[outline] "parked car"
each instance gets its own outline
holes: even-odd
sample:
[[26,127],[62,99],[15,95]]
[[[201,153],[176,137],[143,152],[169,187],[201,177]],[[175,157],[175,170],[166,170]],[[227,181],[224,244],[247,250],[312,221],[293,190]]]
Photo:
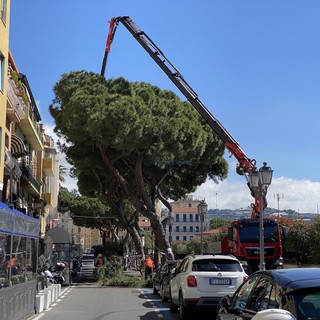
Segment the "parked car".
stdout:
[[180,318],[182,320],[190,318],[194,310],[213,310],[217,312],[219,309],[219,302],[221,298],[227,294],[232,295],[243,282],[248,277],[241,265],[238,259],[230,255],[213,255],[189,255],[184,258],[175,270],[174,275],[170,282],[170,311],[174,312],[179,310]]
[[162,301],[168,301],[170,297],[170,281],[173,277],[173,275],[172,270],[178,266],[181,261],[182,260],[167,260],[162,266],[160,270],[159,283],[159,293]]
[[289,269],[258,271],[250,275],[247,281],[238,288],[231,298],[227,296],[221,299],[220,304],[221,307],[217,317],[218,320],[243,319],[259,319],[258,317],[254,318],[255,315],[264,310],[271,309],[282,309],[291,313],[292,317],[301,320],[320,320],[320,268],[293,268]]
[[175,268],[180,260],[167,260],[158,268],[154,270],[153,281],[153,293],[156,294],[160,293],[161,289],[162,282],[164,281],[169,283],[172,276],[172,269]]

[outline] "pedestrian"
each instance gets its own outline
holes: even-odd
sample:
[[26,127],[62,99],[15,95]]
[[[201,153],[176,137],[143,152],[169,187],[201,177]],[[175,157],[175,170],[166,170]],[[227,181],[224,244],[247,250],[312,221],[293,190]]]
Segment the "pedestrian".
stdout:
[[97,267],[103,267],[104,263],[103,258],[101,253],[99,253],[97,257],[97,259],[95,265]]
[[17,258],[14,253],[12,256],[12,259],[7,262],[7,266],[6,267],[8,271],[9,269],[10,267],[11,269],[11,271],[13,275],[17,275],[19,271],[19,263]]
[[152,274],[154,266],[154,265],[153,261],[150,256],[146,256],[145,261],[145,280],[149,279],[148,278],[148,277],[152,278]]

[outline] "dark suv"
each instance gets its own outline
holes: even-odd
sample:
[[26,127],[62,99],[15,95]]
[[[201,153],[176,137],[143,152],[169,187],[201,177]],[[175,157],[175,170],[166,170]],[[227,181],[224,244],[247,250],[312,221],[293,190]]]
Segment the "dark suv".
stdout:
[[173,276],[172,274],[172,270],[176,267],[181,260],[168,260],[156,271],[153,280],[153,293],[157,294],[158,293],[159,293],[162,301],[168,301],[169,297],[170,281]]

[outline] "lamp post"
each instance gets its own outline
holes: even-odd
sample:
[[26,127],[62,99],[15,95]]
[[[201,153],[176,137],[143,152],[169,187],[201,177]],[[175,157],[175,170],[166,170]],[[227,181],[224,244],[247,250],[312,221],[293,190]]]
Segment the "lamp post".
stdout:
[[174,221],[174,217],[170,214],[168,217],[169,234],[169,238],[170,248],[172,244],[172,228]]
[[204,218],[207,213],[207,209],[208,205],[206,204],[205,200],[201,200],[197,207],[199,216],[200,216],[200,221],[201,225],[200,226],[201,236],[200,240],[201,248],[201,254],[203,254],[203,226]]
[[273,171],[270,167],[268,167],[266,162],[264,162],[262,167],[258,171],[254,170],[249,176],[249,183],[252,190],[255,195],[259,197],[259,221],[260,243],[260,270],[265,270],[265,266],[264,243],[264,234],[263,211],[263,198],[266,196],[268,187],[271,184]]

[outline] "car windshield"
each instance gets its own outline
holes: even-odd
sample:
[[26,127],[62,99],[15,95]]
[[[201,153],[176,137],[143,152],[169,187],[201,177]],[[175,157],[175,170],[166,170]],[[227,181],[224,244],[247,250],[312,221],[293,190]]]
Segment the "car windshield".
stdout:
[[[259,241],[259,228],[257,228],[257,225],[244,225],[240,230],[240,238],[241,242],[255,242]],[[264,228],[264,241],[267,242],[274,242],[278,241],[278,237],[277,226],[275,225],[265,225]]]
[[225,259],[205,259],[203,260],[197,260],[193,262],[192,269],[194,271],[222,271],[237,272],[242,271],[242,269],[238,261]]
[[296,302],[297,309],[298,319],[305,320],[313,320],[319,319],[318,317],[320,314],[320,288],[307,288],[309,289],[300,290],[294,293],[294,298]]

